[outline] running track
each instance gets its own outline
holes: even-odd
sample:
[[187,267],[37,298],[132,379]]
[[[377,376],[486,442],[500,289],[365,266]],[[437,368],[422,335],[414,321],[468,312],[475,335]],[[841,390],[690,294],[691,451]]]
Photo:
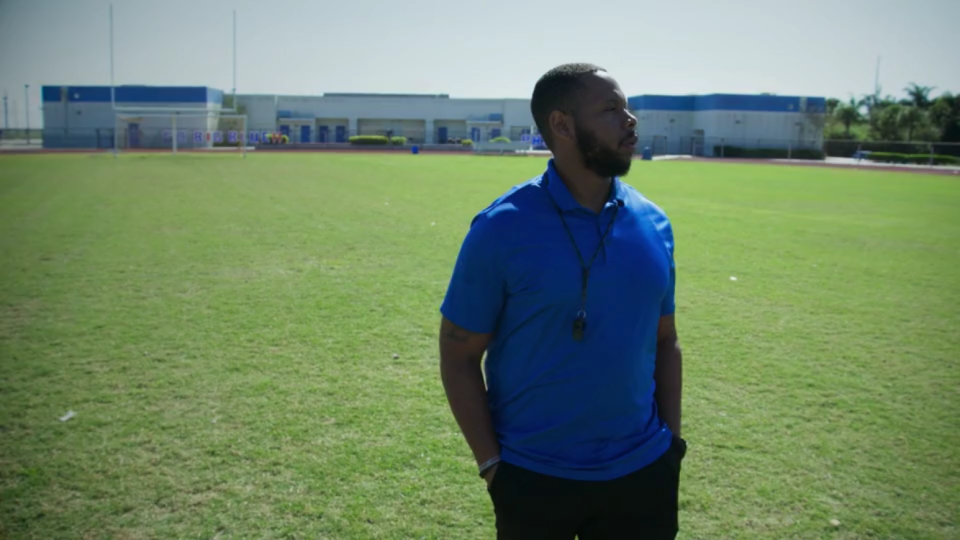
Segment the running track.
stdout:
[[[871,171],[894,172],[949,176],[960,176],[960,170],[953,168],[919,167],[907,167],[892,165],[850,165],[829,163],[816,161],[796,160],[791,161],[755,159],[718,158],[684,158],[673,160],[660,160],[667,161],[721,164],[741,164],[791,166]],[[359,149],[348,148],[336,149],[277,149],[271,148],[252,151],[266,153],[299,153],[316,152],[347,154],[403,154],[409,151],[365,148]],[[71,149],[7,149],[0,150],[0,155],[94,154],[111,152],[109,150]],[[422,151],[420,155],[457,155],[472,156],[477,154],[456,150],[440,151]],[[121,153],[128,154],[132,153],[149,154],[170,153],[170,149],[139,149],[135,151],[126,150]],[[177,153],[199,153],[203,154],[220,153],[231,153],[231,151],[212,152],[208,150],[179,149]],[[524,157],[519,154],[509,154],[508,157]],[[502,157],[495,154],[487,154],[494,157]],[[534,155],[529,157],[543,157]]]

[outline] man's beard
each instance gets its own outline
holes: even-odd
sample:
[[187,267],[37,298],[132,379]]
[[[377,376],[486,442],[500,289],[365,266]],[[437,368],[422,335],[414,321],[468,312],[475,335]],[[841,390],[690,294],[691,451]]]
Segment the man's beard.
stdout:
[[594,134],[576,125],[575,130],[578,148],[582,156],[586,168],[602,177],[624,176],[629,172],[632,162],[632,156],[625,156],[615,148],[603,147]]

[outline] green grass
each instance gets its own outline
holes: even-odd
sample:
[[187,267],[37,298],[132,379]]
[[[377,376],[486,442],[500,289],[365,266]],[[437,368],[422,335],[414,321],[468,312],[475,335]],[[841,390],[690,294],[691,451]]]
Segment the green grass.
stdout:
[[[473,214],[508,187],[542,171],[542,158],[252,154],[244,161],[235,156],[7,156],[0,162],[0,538],[493,538],[490,501],[446,403],[437,370],[438,309],[463,235]],[[678,324],[685,351],[684,434],[691,444],[682,479],[682,538],[957,538],[960,509],[960,331],[960,182],[949,177],[748,165],[638,162],[628,180],[667,210],[675,225],[679,271]],[[76,418],[57,421],[70,409]]]

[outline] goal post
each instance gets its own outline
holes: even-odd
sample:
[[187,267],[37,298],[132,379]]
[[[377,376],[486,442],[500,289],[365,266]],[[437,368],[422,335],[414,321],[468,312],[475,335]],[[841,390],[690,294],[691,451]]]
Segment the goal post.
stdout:
[[168,113],[152,112],[119,112],[115,113],[114,132],[114,146],[116,150],[138,150],[169,149],[173,155],[182,150],[191,151],[226,151],[239,150],[242,156],[246,157],[248,139],[247,128],[247,116],[240,114],[222,114],[217,111],[194,111],[174,110]]

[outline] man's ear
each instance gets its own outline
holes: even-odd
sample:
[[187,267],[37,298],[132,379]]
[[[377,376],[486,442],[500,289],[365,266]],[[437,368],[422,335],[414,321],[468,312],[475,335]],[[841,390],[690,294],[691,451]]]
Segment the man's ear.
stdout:
[[575,131],[573,123],[574,121],[571,116],[560,111],[552,111],[549,117],[548,122],[554,140],[565,140],[569,142],[573,141]]

